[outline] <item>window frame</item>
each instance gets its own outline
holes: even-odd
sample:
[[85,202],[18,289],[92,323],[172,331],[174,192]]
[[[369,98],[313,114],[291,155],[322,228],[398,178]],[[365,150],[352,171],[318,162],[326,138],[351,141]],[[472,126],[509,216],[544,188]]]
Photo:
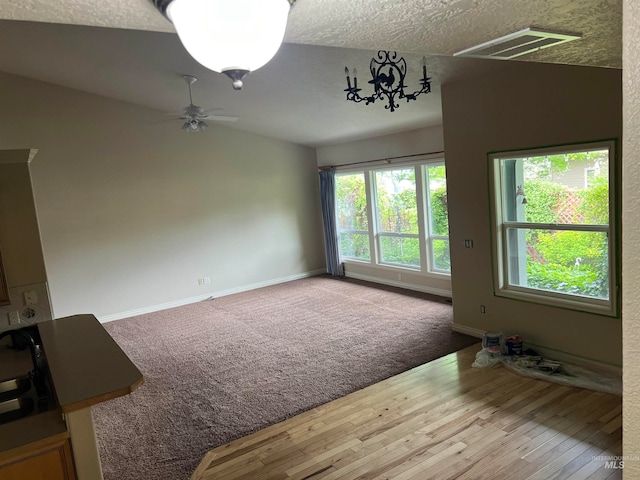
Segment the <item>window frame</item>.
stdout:
[[[419,177],[415,165],[393,165],[381,168],[371,169],[369,173],[371,182],[372,218],[374,225],[374,234],[376,257],[376,264],[383,266],[394,267],[407,269],[415,271],[421,271],[423,260],[423,247],[420,234],[421,228],[421,220],[423,216],[420,212],[418,191]],[[390,232],[383,232],[380,223],[378,191],[378,183],[376,175],[379,172],[398,170],[402,169],[406,170],[412,168],[415,172],[415,187],[414,192],[416,196],[416,211],[418,226],[418,233],[414,234]],[[419,265],[412,265],[393,262],[383,260],[382,237],[403,239],[408,238],[418,239],[420,252],[420,260]]]
[[[423,193],[422,198],[425,204],[423,207],[425,214],[420,216],[425,220],[425,226],[424,230],[425,234],[426,249],[428,257],[429,266],[428,270],[431,273],[450,275],[450,270],[445,270],[436,268],[434,240],[442,240],[447,241],[450,250],[451,244],[449,235],[446,236],[433,233],[433,226],[430,183],[429,168],[431,167],[444,166],[446,171],[446,166],[444,161],[438,162],[421,163],[420,167],[421,175],[421,188]],[[447,211],[447,219],[448,217],[448,209]]]
[[[335,211],[336,219],[336,232],[338,236],[338,249],[341,263],[346,259],[350,261],[361,263],[370,263],[375,255],[374,246],[372,240],[371,209],[368,192],[370,185],[368,172],[362,169],[353,170],[336,172],[335,176],[349,176],[362,174],[365,188],[365,197],[367,201],[366,209],[367,213],[367,230],[343,229],[340,227],[339,216],[340,212],[336,205]],[[369,247],[369,259],[342,255],[341,247],[341,233],[365,235],[368,235]],[[337,182],[334,182],[334,187],[336,190],[334,194],[337,200]]]
[[[356,233],[368,233],[370,245],[370,259],[345,256],[340,250],[340,262],[369,265],[382,269],[408,271],[434,277],[451,276],[451,272],[435,268],[433,246],[433,240],[443,239],[449,241],[449,236],[433,235],[432,231],[430,213],[430,199],[426,169],[430,166],[446,166],[443,156],[432,158],[417,158],[413,161],[407,162],[396,162],[386,165],[356,166],[352,168],[336,168],[336,176],[343,175],[364,174],[368,221],[368,232],[352,232]],[[381,232],[377,212],[377,192],[375,174],[378,171],[402,169],[413,168],[415,172],[415,182],[416,204],[418,219],[418,234],[412,234]],[[397,238],[418,238],[420,251],[420,266],[415,266],[390,262],[382,260],[381,238],[386,236]],[[349,232],[341,229],[337,226],[338,235]],[[336,216],[340,213],[336,207]]]
[[[620,283],[618,266],[619,236],[617,218],[619,193],[617,189],[618,153],[616,139],[608,139],[593,142],[577,143],[530,149],[493,152],[488,153],[488,163],[490,202],[493,277],[494,295],[507,298],[612,317],[619,317],[619,287]],[[546,155],[568,154],[603,149],[609,150],[609,220],[608,225],[596,224],[550,224],[505,220],[503,194],[502,161]],[[527,229],[560,230],[591,232],[605,232],[608,238],[608,257],[609,299],[599,299],[591,297],[545,290],[513,284],[509,283],[509,252],[507,234],[510,229],[522,230]]]

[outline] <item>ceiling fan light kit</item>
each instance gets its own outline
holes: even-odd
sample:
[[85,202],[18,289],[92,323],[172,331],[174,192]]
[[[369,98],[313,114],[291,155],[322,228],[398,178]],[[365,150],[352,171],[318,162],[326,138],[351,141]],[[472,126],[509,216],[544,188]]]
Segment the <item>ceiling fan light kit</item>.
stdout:
[[278,50],[283,40],[286,28],[289,10],[296,0],[152,0],[157,9],[172,22],[183,45],[189,54],[202,65],[211,70],[227,75],[233,82],[233,89],[240,90],[243,85],[243,78],[249,73],[261,67],[271,60]]
[[202,120],[192,119],[185,122],[181,128],[184,131],[196,133],[194,132],[200,132],[207,128],[208,124]]
[[237,121],[239,117],[214,115],[210,115],[200,106],[194,104],[192,94],[192,85],[197,81],[196,77],[189,75],[184,75],[182,76],[188,86],[189,92],[189,105],[183,108],[182,116],[178,118],[185,121],[184,122],[181,129],[188,132],[200,132],[209,126],[204,120],[209,119],[219,121]]
[[[367,82],[373,85],[374,93],[369,96],[360,96],[362,89],[358,88],[357,70],[354,68],[352,73],[345,66],[345,73],[348,87],[344,90],[347,94],[347,100],[357,103],[364,102],[366,106],[372,104],[379,100],[385,100],[389,103],[384,108],[393,112],[400,106],[395,99],[404,99],[408,102],[416,99],[421,94],[431,92],[431,78],[427,76],[426,65],[426,58],[422,57],[422,77],[419,82],[421,88],[411,93],[405,92],[405,79],[407,68],[404,57],[398,57],[397,52],[385,51],[381,50],[371,60],[369,67],[372,79]],[[353,84],[351,80],[351,75],[353,75]]]

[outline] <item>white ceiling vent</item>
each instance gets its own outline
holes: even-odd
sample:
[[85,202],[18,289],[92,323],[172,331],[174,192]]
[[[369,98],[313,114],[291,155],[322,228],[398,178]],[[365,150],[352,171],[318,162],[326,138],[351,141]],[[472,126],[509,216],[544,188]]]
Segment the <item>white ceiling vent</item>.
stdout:
[[542,49],[557,45],[581,38],[581,35],[550,32],[532,28],[528,28],[523,30],[504,36],[458,52],[454,53],[454,56],[459,56],[481,58],[510,59],[524,55]]

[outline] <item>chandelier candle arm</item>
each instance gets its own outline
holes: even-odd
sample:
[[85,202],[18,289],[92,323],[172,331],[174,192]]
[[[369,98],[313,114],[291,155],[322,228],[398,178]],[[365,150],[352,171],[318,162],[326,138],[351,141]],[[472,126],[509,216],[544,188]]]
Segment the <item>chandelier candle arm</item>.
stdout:
[[359,93],[361,91],[357,86],[357,70],[353,68],[353,87],[351,81],[348,68],[344,67],[347,78],[347,89],[343,90],[347,93],[347,100],[359,103],[364,101],[366,105],[372,104],[379,100],[385,100],[389,103],[384,108],[392,112],[400,106],[395,99],[416,100],[421,93],[430,93],[431,89],[430,79],[427,75],[426,66],[426,57],[422,57],[422,77],[420,81],[421,88],[412,93],[405,93],[406,60],[402,57],[398,58],[397,52],[386,51],[380,50],[370,63],[370,71],[373,79],[368,82],[373,85],[374,93],[370,96],[361,97]]

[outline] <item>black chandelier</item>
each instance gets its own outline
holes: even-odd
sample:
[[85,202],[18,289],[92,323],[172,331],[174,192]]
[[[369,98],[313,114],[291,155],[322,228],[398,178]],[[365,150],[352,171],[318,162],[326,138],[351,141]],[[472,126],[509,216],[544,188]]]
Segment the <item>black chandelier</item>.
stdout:
[[375,92],[370,96],[360,96],[357,80],[357,70],[353,68],[353,86],[352,84],[349,69],[345,66],[345,71],[347,82],[347,100],[359,103],[364,101],[366,105],[372,104],[379,100],[388,100],[388,104],[384,107],[392,112],[400,106],[395,99],[415,100],[421,93],[431,93],[430,77],[427,77],[426,66],[426,58],[422,57],[422,78],[420,82],[421,88],[411,93],[405,93],[406,60],[402,57],[398,58],[397,52],[380,50],[370,63],[370,70],[372,78],[368,83],[373,84]]

